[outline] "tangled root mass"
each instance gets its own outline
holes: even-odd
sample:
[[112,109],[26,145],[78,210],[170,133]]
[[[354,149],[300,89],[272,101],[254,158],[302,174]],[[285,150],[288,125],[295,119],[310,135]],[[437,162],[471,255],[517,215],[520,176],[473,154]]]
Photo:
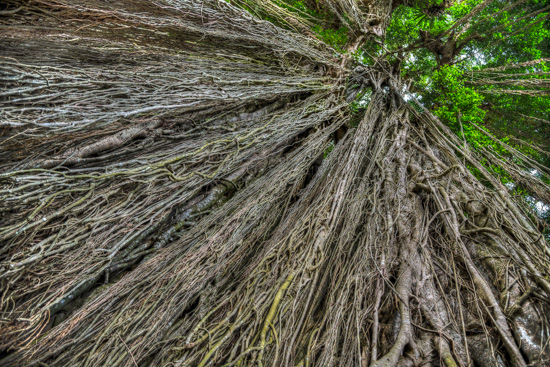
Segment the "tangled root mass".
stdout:
[[[1,91],[0,256],[0,344],[3,366],[418,366],[524,366],[549,364],[549,245],[501,183],[479,161],[495,159],[470,149],[434,116],[404,100],[399,79],[384,61],[354,71],[371,93],[369,105],[355,128],[345,98],[346,78],[353,72],[343,63],[334,62],[332,49],[316,39],[257,19],[229,3],[213,1],[119,1],[114,3],[98,1],[29,1],[2,19],[0,72],[6,87]],[[351,6],[344,1],[334,1],[335,11]],[[549,192],[542,182],[535,182],[540,193]],[[392,9],[381,1],[378,10]],[[45,25],[33,27],[39,17]]]

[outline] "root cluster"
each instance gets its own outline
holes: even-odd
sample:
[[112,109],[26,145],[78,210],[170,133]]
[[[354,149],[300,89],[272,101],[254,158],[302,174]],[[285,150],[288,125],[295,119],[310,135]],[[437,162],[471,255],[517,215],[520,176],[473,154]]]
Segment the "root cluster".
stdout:
[[[481,161],[503,162],[491,152],[473,151],[429,112],[403,99],[399,82],[383,62],[363,70],[364,85],[372,90],[369,105],[355,128],[345,98],[345,80],[329,77],[351,72],[345,63],[332,63],[330,47],[317,40],[261,21],[227,2],[164,1],[125,1],[116,7],[100,1],[31,1],[2,21],[2,30],[31,22],[40,13],[54,26],[24,46],[18,35],[1,38],[0,45],[11,45],[7,54],[0,57],[0,73],[7,86],[0,91],[1,134],[0,171],[0,348],[6,352],[0,364],[7,366],[340,366],[523,366],[549,363],[549,246],[526,212]],[[510,160],[503,168],[529,181],[542,199],[549,193],[547,184],[521,173],[532,163],[520,155],[521,167]],[[352,23],[365,9],[356,8]],[[346,5],[335,1],[334,12]]]

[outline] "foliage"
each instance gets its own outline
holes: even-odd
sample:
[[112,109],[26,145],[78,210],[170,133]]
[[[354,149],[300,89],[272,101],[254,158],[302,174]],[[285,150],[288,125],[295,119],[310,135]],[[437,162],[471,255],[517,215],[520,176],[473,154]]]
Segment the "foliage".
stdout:
[[[402,59],[401,76],[409,82],[411,92],[415,93],[425,106],[447,123],[454,132],[474,149],[489,148],[503,159],[511,159],[510,148],[550,168],[550,144],[546,138],[550,133],[549,124],[550,110],[548,66],[543,61],[523,67],[513,66],[549,57],[550,24],[545,2],[534,0],[526,2],[493,1],[485,3],[480,0],[468,0],[442,4],[438,1],[427,3],[419,2],[398,7],[388,29],[387,48]],[[439,65],[436,50],[442,53],[445,45],[458,50],[449,64]],[[498,172],[503,182],[509,182],[512,178],[493,163],[485,165],[493,172]],[[440,48],[429,49],[425,45],[438,43]],[[428,9],[439,6],[438,11],[430,13]]]
[[485,111],[481,109],[483,97],[472,88],[466,87],[464,83],[464,72],[455,66],[445,66],[434,72],[432,81],[433,85],[431,93],[434,95],[433,102],[434,102],[433,113],[437,116],[444,120],[455,133],[460,134],[463,132],[468,142],[475,148],[480,144],[487,143],[483,136],[472,124],[481,125],[484,121]]
[[451,126],[457,126],[459,116],[465,122],[482,123],[485,113],[480,107],[483,101],[483,97],[472,88],[466,87],[464,83],[464,72],[455,66],[446,65],[433,73],[433,85],[436,96],[434,100],[437,106],[434,110],[435,114],[451,122]]
[[342,53],[345,51],[344,48],[347,42],[348,36],[348,29],[345,27],[341,27],[337,29],[325,28],[327,29],[321,28],[323,27],[317,25],[313,29],[319,36],[324,42],[334,47],[338,51]]

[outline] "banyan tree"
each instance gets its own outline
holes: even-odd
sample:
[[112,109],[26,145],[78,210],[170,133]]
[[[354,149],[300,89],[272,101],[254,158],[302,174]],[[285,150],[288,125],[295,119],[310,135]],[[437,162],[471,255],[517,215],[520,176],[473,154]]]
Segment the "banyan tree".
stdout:
[[550,366],[550,200],[549,5],[539,0],[231,0],[3,0],[0,11],[0,366],[382,366]]

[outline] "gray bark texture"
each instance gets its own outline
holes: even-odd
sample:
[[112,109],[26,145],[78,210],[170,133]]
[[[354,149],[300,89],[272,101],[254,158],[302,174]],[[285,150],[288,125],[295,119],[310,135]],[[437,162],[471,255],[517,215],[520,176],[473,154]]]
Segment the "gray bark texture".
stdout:
[[[341,56],[309,32],[307,21],[293,18],[268,1],[116,0],[9,0],[0,15],[0,320],[0,365],[5,366],[419,366],[544,366],[550,364],[549,246],[526,212],[481,161],[491,162],[495,156],[470,149],[430,112],[405,101],[398,71],[383,59],[370,66],[356,66],[349,54]],[[380,42],[395,6],[390,0],[361,1],[323,1],[355,35],[348,44],[350,55],[363,42]],[[350,77],[370,92],[370,101],[356,124],[345,99]],[[531,178],[531,187],[548,196],[548,186]],[[254,16],[254,11],[271,11],[273,23]]]

